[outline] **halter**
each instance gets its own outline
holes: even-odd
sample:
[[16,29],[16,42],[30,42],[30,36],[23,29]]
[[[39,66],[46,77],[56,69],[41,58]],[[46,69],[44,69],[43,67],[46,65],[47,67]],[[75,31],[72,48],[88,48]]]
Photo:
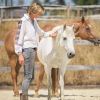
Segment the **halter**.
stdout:
[[91,34],[90,33],[90,29],[89,28],[85,28],[86,33],[90,36]]
[[[98,38],[96,38],[92,37],[94,38],[90,37],[90,36],[94,36],[90,33],[90,29],[89,28],[85,28],[86,33],[89,35],[90,39],[94,42],[94,45],[98,46],[100,44],[98,43],[97,42]],[[90,24],[89,27],[91,27]]]
[[[89,28],[85,28],[85,32],[89,35],[87,36],[93,36],[90,32],[90,28],[88,27]],[[78,33],[79,28],[76,30],[75,31],[76,35],[79,35],[79,31]],[[95,38],[90,38],[93,39]]]

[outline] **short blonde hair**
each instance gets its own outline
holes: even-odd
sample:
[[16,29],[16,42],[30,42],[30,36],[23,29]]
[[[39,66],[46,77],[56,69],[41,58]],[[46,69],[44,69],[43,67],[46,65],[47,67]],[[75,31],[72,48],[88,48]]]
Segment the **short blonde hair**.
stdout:
[[45,12],[45,8],[39,3],[32,3],[29,8],[28,12],[30,15],[33,14],[38,14],[39,13],[44,14]]

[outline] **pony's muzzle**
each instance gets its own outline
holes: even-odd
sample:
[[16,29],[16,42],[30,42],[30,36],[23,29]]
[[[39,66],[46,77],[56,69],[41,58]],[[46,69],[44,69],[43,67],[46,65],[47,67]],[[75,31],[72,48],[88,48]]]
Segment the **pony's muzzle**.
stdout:
[[71,53],[67,53],[69,59],[73,58],[75,56],[75,52],[69,52]]
[[97,38],[93,39],[93,41],[95,46],[99,46],[100,42],[100,38]]
[[97,39],[98,44],[100,44],[100,38]]

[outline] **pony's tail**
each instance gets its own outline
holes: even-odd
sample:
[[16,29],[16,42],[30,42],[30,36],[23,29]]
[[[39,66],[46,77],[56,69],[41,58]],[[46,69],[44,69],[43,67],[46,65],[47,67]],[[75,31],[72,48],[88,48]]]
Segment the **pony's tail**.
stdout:
[[[52,95],[54,98],[55,94],[56,83],[57,79],[56,81],[57,77],[57,68],[52,68],[51,74],[52,80]],[[57,85],[58,85],[58,84],[57,83]]]

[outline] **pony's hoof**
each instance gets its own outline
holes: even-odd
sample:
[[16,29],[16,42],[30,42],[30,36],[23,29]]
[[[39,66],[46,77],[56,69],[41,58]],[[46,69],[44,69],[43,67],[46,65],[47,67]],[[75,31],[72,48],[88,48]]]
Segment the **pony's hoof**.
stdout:
[[64,96],[63,98],[62,96],[61,100],[65,100]]
[[50,100],[52,99],[48,99],[46,100]]
[[35,98],[39,98],[39,94],[36,94],[32,97]]
[[55,95],[58,99],[60,95],[59,92],[56,92]]
[[19,94],[15,94],[16,98],[17,97],[21,96]]
[[21,95],[14,95],[15,97],[19,97]]
[[19,91],[17,90],[15,90],[14,93],[16,97],[19,96]]

